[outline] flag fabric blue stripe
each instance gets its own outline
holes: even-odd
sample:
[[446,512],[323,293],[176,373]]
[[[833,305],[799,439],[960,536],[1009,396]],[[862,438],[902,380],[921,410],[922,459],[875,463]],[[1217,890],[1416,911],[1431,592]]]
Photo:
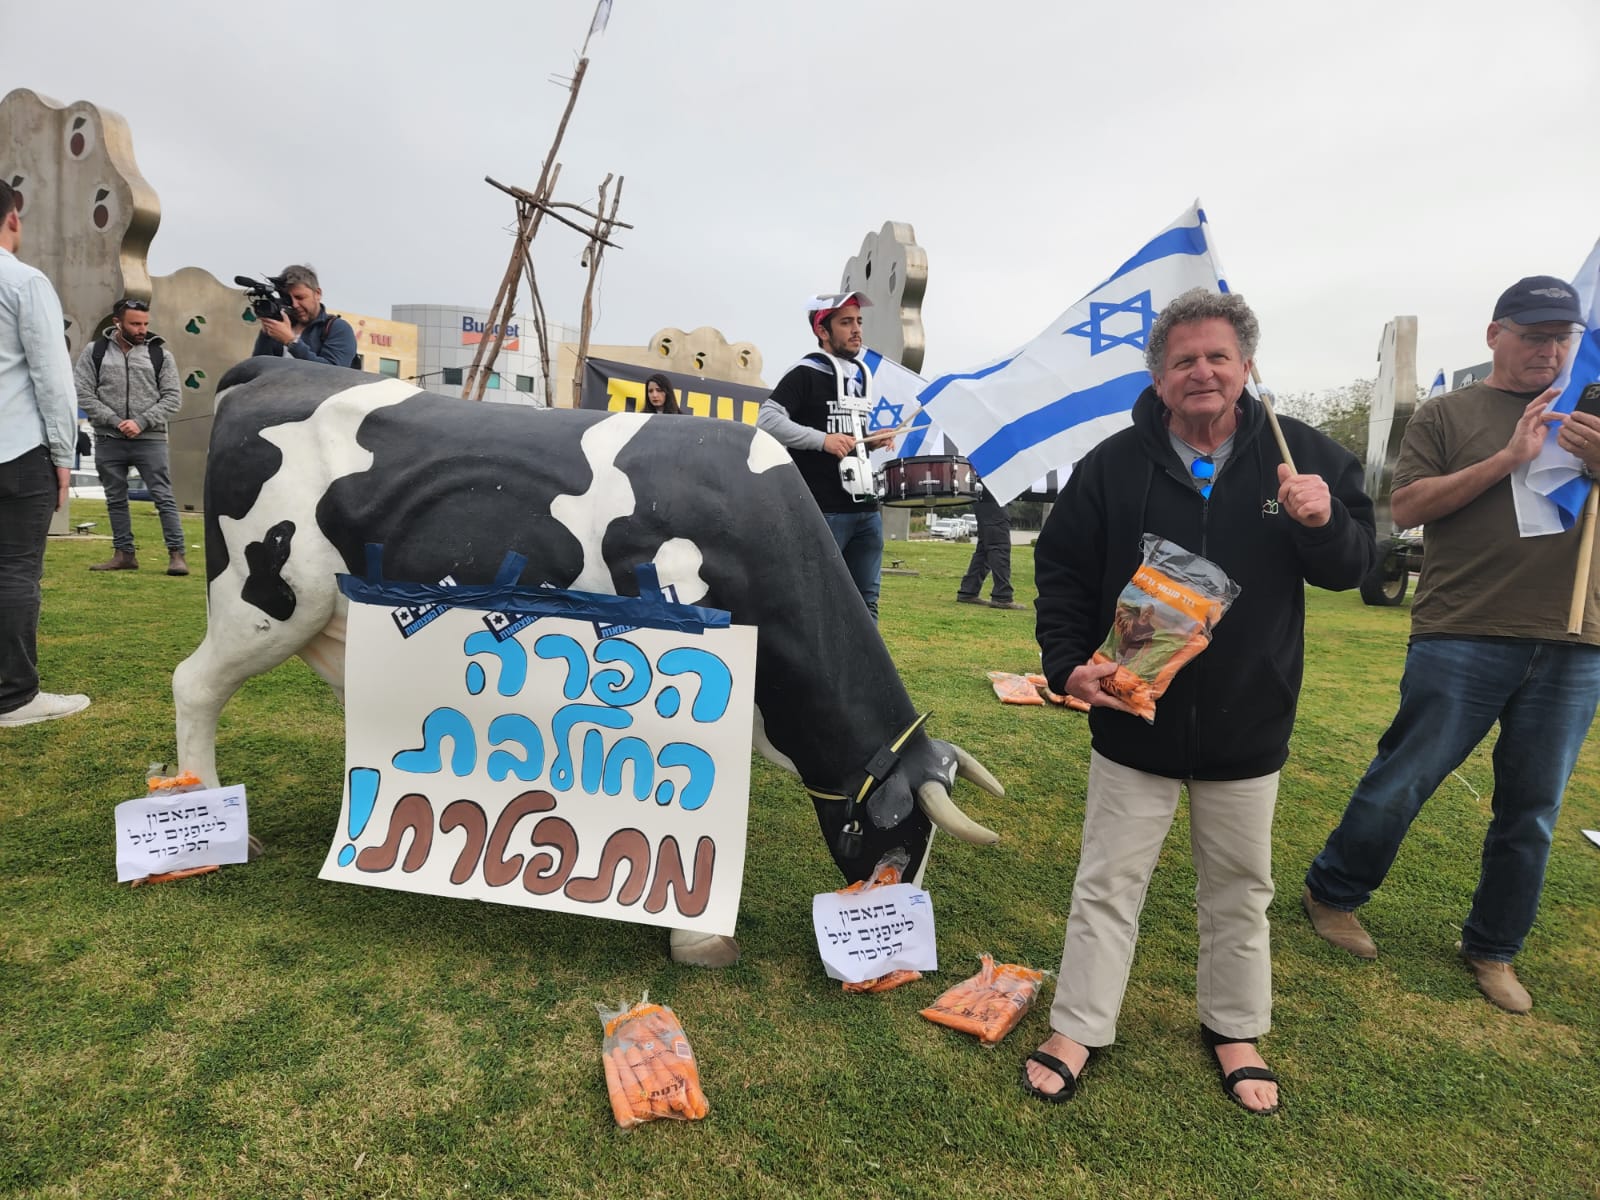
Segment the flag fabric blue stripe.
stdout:
[[1093,290],[1098,291],[1108,284],[1138,268],[1161,258],[1179,254],[1202,255],[1207,252],[1207,243],[1202,222],[1194,226],[1186,226],[1168,230],[1157,236],[1125,263],[1109,278]]
[[[1551,411],[1567,413],[1573,410],[1586,383],[1600,378],[1600,329],[1590,329],[1584,333],[1572,358],[1568,385],[1563,394],[1552,403]],[[1578,522],[1587,499],[1591,480],[1579,474],[1546,494],[1547,499],[1554,503],[1559,511],[1563,529],[1570,529]],[[1553,428],[1549,436],[1553,439],[1556,432]]]
[[1103,416],[1128,411],[1150,379],[1147,371],[1137,371],[1120,376],[1085,390],[1070,394],[1018,418],[1003,427],[968,457],[973,467],[980,477],[996,470],[1017,454],[1072,427]]
[[917,397],[920,403],[926,405],[931,401],[949,384],[955,382],[981,379],[1003,369],[1012,363],[1015,358],[1008,358],[977,371],[963,374],[950,374],[939,377]]
[[901,457],[913,457],[919,453],[927,435],[932,428],[931,419],[925,410],[920,410],[915,416],[911,430],[902,444],[899,453]]
[[1547,498],[1556,505],[1560,512],[1563,529],[1570,529],[1577,523],[1587,499],[1591,481],[1586,477],[1579,475],[1547,494]]

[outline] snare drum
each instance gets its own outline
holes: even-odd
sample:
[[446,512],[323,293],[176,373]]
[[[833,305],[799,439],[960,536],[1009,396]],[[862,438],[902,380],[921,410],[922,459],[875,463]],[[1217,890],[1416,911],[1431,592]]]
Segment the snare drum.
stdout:
[[885,487],[882,502],[886,505],[900,507],[950,507],[972,504],[978,497],[977,479],[967,459],[957,456],[915,456],[889,461],[883,468]]

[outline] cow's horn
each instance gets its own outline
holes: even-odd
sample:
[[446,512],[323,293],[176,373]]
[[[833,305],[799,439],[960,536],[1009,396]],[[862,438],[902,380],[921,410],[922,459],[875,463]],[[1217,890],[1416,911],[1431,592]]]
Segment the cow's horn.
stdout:
[[952,745],[957,759],[957,778],[965,778],[993,796],[1004,797],[1005,793],[1003,786],[975,757],[958,745]]
[[937,827],[957,838],[970,843],[987,845],[997,843],[999,838],[997,834],[973,821],[954,803],[945,787],[937,781],[928,781],[918,786],[917,795],[924,811]]

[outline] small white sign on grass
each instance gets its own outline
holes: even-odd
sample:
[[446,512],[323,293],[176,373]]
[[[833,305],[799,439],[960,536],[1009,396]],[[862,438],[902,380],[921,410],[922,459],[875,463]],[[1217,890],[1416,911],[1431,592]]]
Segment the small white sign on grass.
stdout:
[[152,875],[198,867],[242,863],[248,860],[248,838],[246,792],[242,784],[227,787],[145,797],[117,804],[115,811],[118,882],[128,882]]
[[933,909],[929,894],[913,885],[904,883],[874,888],[847,896],[834,892],[818,894],[813,898],[813,924],[823,965],[829,978],[853,983],[873,979],[895,970],[936,971],[938,967]]

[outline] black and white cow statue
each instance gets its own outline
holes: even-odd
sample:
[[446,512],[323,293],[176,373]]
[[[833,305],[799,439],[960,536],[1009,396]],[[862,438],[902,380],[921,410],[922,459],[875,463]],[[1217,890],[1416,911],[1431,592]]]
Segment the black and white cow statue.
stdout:
[[[202,644],[173,674],[179,763],[213,786],[219,711],[244,681],[298,654],[342,696],[347,602],[336,587],[336,572],[363,573],[367,543],[382,543],[385,576],[400,580],[490,584],[508,551],[527,556],[522,582],[605,594],[638,595],[635,567],[650,563],[680,601],[728,610],[736,623],[758,627],[754,744],[771,761],[797,774],[813,793],[857,796],[870,784],[865,810],[846,823],[846,801],[814,799],[823,834],[846,880],[861,880],[895,846],[908,851],[907,879],[920,878],[935,825],[968,842],[993,843],[997,836],[965,816],[949,798],[958,774],[997,796],[1003,789],[970,754],[917,728],[895,757],[882,752],[917,722],[917,714],[821,516],[786,451],[770,436],[735,421],[473,403],[436,396],[393,379],[363,379],[342,368],[257,357],[233,367],[220,381],[204,488],[209,625]],[[674,930],[673,957],[718,966],[738,956],[733,939]]]

